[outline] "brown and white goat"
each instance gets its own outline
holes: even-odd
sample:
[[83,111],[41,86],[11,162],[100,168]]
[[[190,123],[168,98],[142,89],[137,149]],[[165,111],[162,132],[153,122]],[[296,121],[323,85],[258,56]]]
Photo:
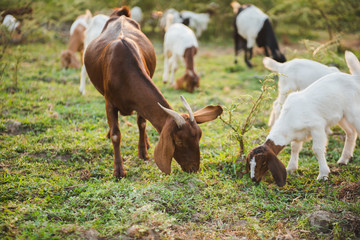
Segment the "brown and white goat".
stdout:
[[76,51],[80,53],[80,59],[82,59],[83,50],[84,46],[85,31],[86,31],[88,24],[92,16],[91,12],[88,10],[86,10],[86,14],[78,16],[76,20],[72,25],[70,29],[70,36],[68,44],[68,49],[65,50],[61,52],[61,58],[60,56],[61,63],[63,68],[75,68],[77,69],[81,67],[81,62],[77,59],[76,55]]
[[165,98],[151,80],[156,66],[156,58],[153,46],[149,40],[141,31],[137,22],[125,16],[118,16],[119,10],[115,10],[106,24],[102,33],[89,44],[85,53],[84,61],[90,79],[94,86],[105,98],[105,105],[109,128],[108,136],[112,141],[115,159],[113,176],[124,177],[126,173],[120,151],[121,135],[118,124],[118,111],[122,115],[130,115],[133,111],[137,111],[137,122],[139,130],[138,157],[144,159],[148,159],[148,153],[149,143],[146,131],[146,120],[149,120],[160,134],[160,139],[154,151],[155,162],[161,171],[167,174],[171,173],[171,163],[173,156],[185,172],[195,172],[199,170],[200,158],[199,142],[202,132],[198,124],[213,120],[223,112],[221,106],[208,106],[194,113],[183,98],[183,103],[190,114],[180,114],[172,110]]
[[[196,73],[194,69],[194,57],[197,52],[198,47],[198,43],[194,33],[191,29],[183,24],[179,23],[173,23],[175,24],[168,23],[166,32],[164,38],[164,66],[163,81],[165,84],[168,80],[170,69],[170,83],[174,83],[175,73],[178,67],[178,61],[182,58],[184,59],[186,70],[185,74],[177,80],[175,86],[174,84],[175,89],[184,89],[189,92],[194,92],[195,87],[199,87],[200,77]],[[171,15],[168,15],[168,18],[171,18]],[[173,20],[167,20],[171,22]]]

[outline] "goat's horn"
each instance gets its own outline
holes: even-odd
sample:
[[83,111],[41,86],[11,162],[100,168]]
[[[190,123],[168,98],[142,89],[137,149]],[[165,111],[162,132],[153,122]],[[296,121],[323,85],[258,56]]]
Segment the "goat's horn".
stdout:
[[189,114],[191,122],[192,121],[194,120],[194,115],[192,110],[190,106],[187,102],[185,98],[182,96],[180,96],[183,103]]
[[186,123],[184,118],[178,113],[176,111],[163,107],[158,101],[158,105],[168,114],[172,117],[173,117],[173,118],[176,123],[179,129],[180,127],[181,129],[181,125],[182,126]]

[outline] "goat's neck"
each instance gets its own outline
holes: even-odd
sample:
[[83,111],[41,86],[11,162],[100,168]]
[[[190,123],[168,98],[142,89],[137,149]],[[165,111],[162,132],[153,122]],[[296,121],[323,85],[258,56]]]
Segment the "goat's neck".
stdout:
[[271,149],[274,153],[276,155],[280,154],[278,153],[286,146],[280,145],[276,145],[271,139],[267,139],[265,143],[263,144],[265,145]]
[[166,121],[169,116],[158,104],[159,102],[163,107],[167,108],[171,109],[171,108],[163,96],[159,92],[151,96],[147,96],[147,98],[142,97],[138,105],[139,106],[136,110],[138,114],[149,121],[160,134],[164,125]]

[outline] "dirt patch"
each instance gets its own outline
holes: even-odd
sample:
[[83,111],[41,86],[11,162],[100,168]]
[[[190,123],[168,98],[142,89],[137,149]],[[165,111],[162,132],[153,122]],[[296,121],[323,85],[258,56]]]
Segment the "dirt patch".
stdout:
[[340,185],[344,185],[339,191],[337,195],[338,199],[343,201],[352,202],[359,200],[360,196],[360,183],[348,183],[344,182]]
[[21,122],[12,120],[10,120],[6,122],[6,131],[9,135],[13,136],[18,135],[22,133],[22,126]]

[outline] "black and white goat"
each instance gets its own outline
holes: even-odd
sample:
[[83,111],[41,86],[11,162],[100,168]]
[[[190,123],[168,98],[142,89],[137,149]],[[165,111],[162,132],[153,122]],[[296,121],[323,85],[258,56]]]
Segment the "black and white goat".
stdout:
[[271,24],[268,16],[259,9],[253,5],[241,5],[234,1],[231,5],[233,9],[236,14],[234,21],[234,31],[235,53],[235,65],[237,62],[237,57],[239,49],[244,49],[245,53],[245,61],[248,67],[252,67],[250,61],[252,57],[252,52],[255,42],[259,47],[263,47],[265,52],[265,56],[269,56],[268,48],[270,49],[273,59],[279,62],[285,62],[286,60],[285,56],[280,52],[278,44]]

